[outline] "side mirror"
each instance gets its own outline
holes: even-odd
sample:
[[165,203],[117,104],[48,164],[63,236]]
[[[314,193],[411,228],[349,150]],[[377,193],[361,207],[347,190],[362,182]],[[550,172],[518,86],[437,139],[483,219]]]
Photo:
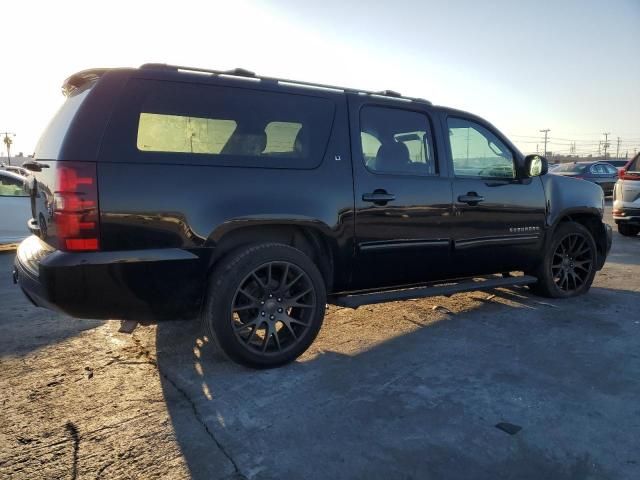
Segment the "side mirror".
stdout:
[[526,156],[524,161],[525,165],[525,172],[528,177],[535,177],[547,174],[548,172],[548,163],[545,157],[535,154]]

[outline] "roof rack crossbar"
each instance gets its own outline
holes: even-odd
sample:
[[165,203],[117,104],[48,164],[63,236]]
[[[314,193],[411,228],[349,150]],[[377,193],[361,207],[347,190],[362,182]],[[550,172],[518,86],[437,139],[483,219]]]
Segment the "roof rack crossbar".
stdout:
[[378,97],[387,97],[407,100],[422,103],[431,104],[431,102],[422,98],[402,96],[401,94],[392,90],[372,91],[344,87],[319,83],[256,75],[254,72],[240,68],[225,71],[165,64],[149,63],[141,66],[140,69],[205,73],[213,75],[220,75],[244,77],[291,86],[309,87],[341,92],[358,94],[371,95]]

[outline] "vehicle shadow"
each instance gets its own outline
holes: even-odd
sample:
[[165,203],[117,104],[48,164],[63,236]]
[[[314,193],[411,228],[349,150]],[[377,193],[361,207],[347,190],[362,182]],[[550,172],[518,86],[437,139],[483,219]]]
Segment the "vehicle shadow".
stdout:
[[[594,287],[587,296],[563,301],[549,301],[532,296],[525,288],[468,293],[467,306],[450,315],[431,308],[434,302],[456,311],[456,296],[367,307],[355,311],[332,308],[314,345],[299,361],[278,369],[263,371],[250,370],[218,357],[196,322],[164,323],[157,327],[157,360],[171,422],[192,478],[451,478],[456,479],[481,478],[558,479],[632,477],[639,472],[635,447],[640,429],[627,421],[637,415],[637,400],[640,390],[640,326],[637,321],[623,315],[640,303],[640,292]],[[504,421],[523,428],[512,436],[494,427]]]
[[15,252],[0,252],[0,279],[0,356],[11,355],[23,355],[37,349],[76,335],[83,331],[97,327],[104,322],[96,320],[75,319],[68,316],[37,307],[30,303],[18,286],[13,284],[11,273]]

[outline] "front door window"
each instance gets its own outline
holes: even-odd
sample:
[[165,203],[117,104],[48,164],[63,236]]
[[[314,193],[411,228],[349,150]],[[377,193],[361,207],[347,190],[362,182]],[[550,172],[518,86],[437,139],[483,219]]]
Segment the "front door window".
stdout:
[[451,152],[455,176],[459,177],[486,178],[500,178],[511,179],[515,178],[514,158],[510,149],[492,133],[482,126],[472,121],[458,118],[449,118],[448,123]]

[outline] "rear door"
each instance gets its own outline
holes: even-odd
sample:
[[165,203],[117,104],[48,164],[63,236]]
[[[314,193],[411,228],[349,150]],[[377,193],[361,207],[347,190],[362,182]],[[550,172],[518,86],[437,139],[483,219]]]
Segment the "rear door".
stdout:
[[356,257],[353,288],[365,288],[415,283],[441,277],[447,269],[450,251],[451,184],[442,165],[438,160],[436,135],[433,118],[426,105],[415,102],[404,104],[350,94],[349,99],[354,177],[356,221]]
[[454,220],[453,224],[454,264],[457,273],[466,275],[481,274],[524,269],[537,254],[542,246],[543,233],[545,225],[546,202],[541,180],[537,178],[521,178],[522,157],[493,127],[477,118],[457,114],[444,116],[443,121],[448,133],[448,151],[453,172],[453,192]]

